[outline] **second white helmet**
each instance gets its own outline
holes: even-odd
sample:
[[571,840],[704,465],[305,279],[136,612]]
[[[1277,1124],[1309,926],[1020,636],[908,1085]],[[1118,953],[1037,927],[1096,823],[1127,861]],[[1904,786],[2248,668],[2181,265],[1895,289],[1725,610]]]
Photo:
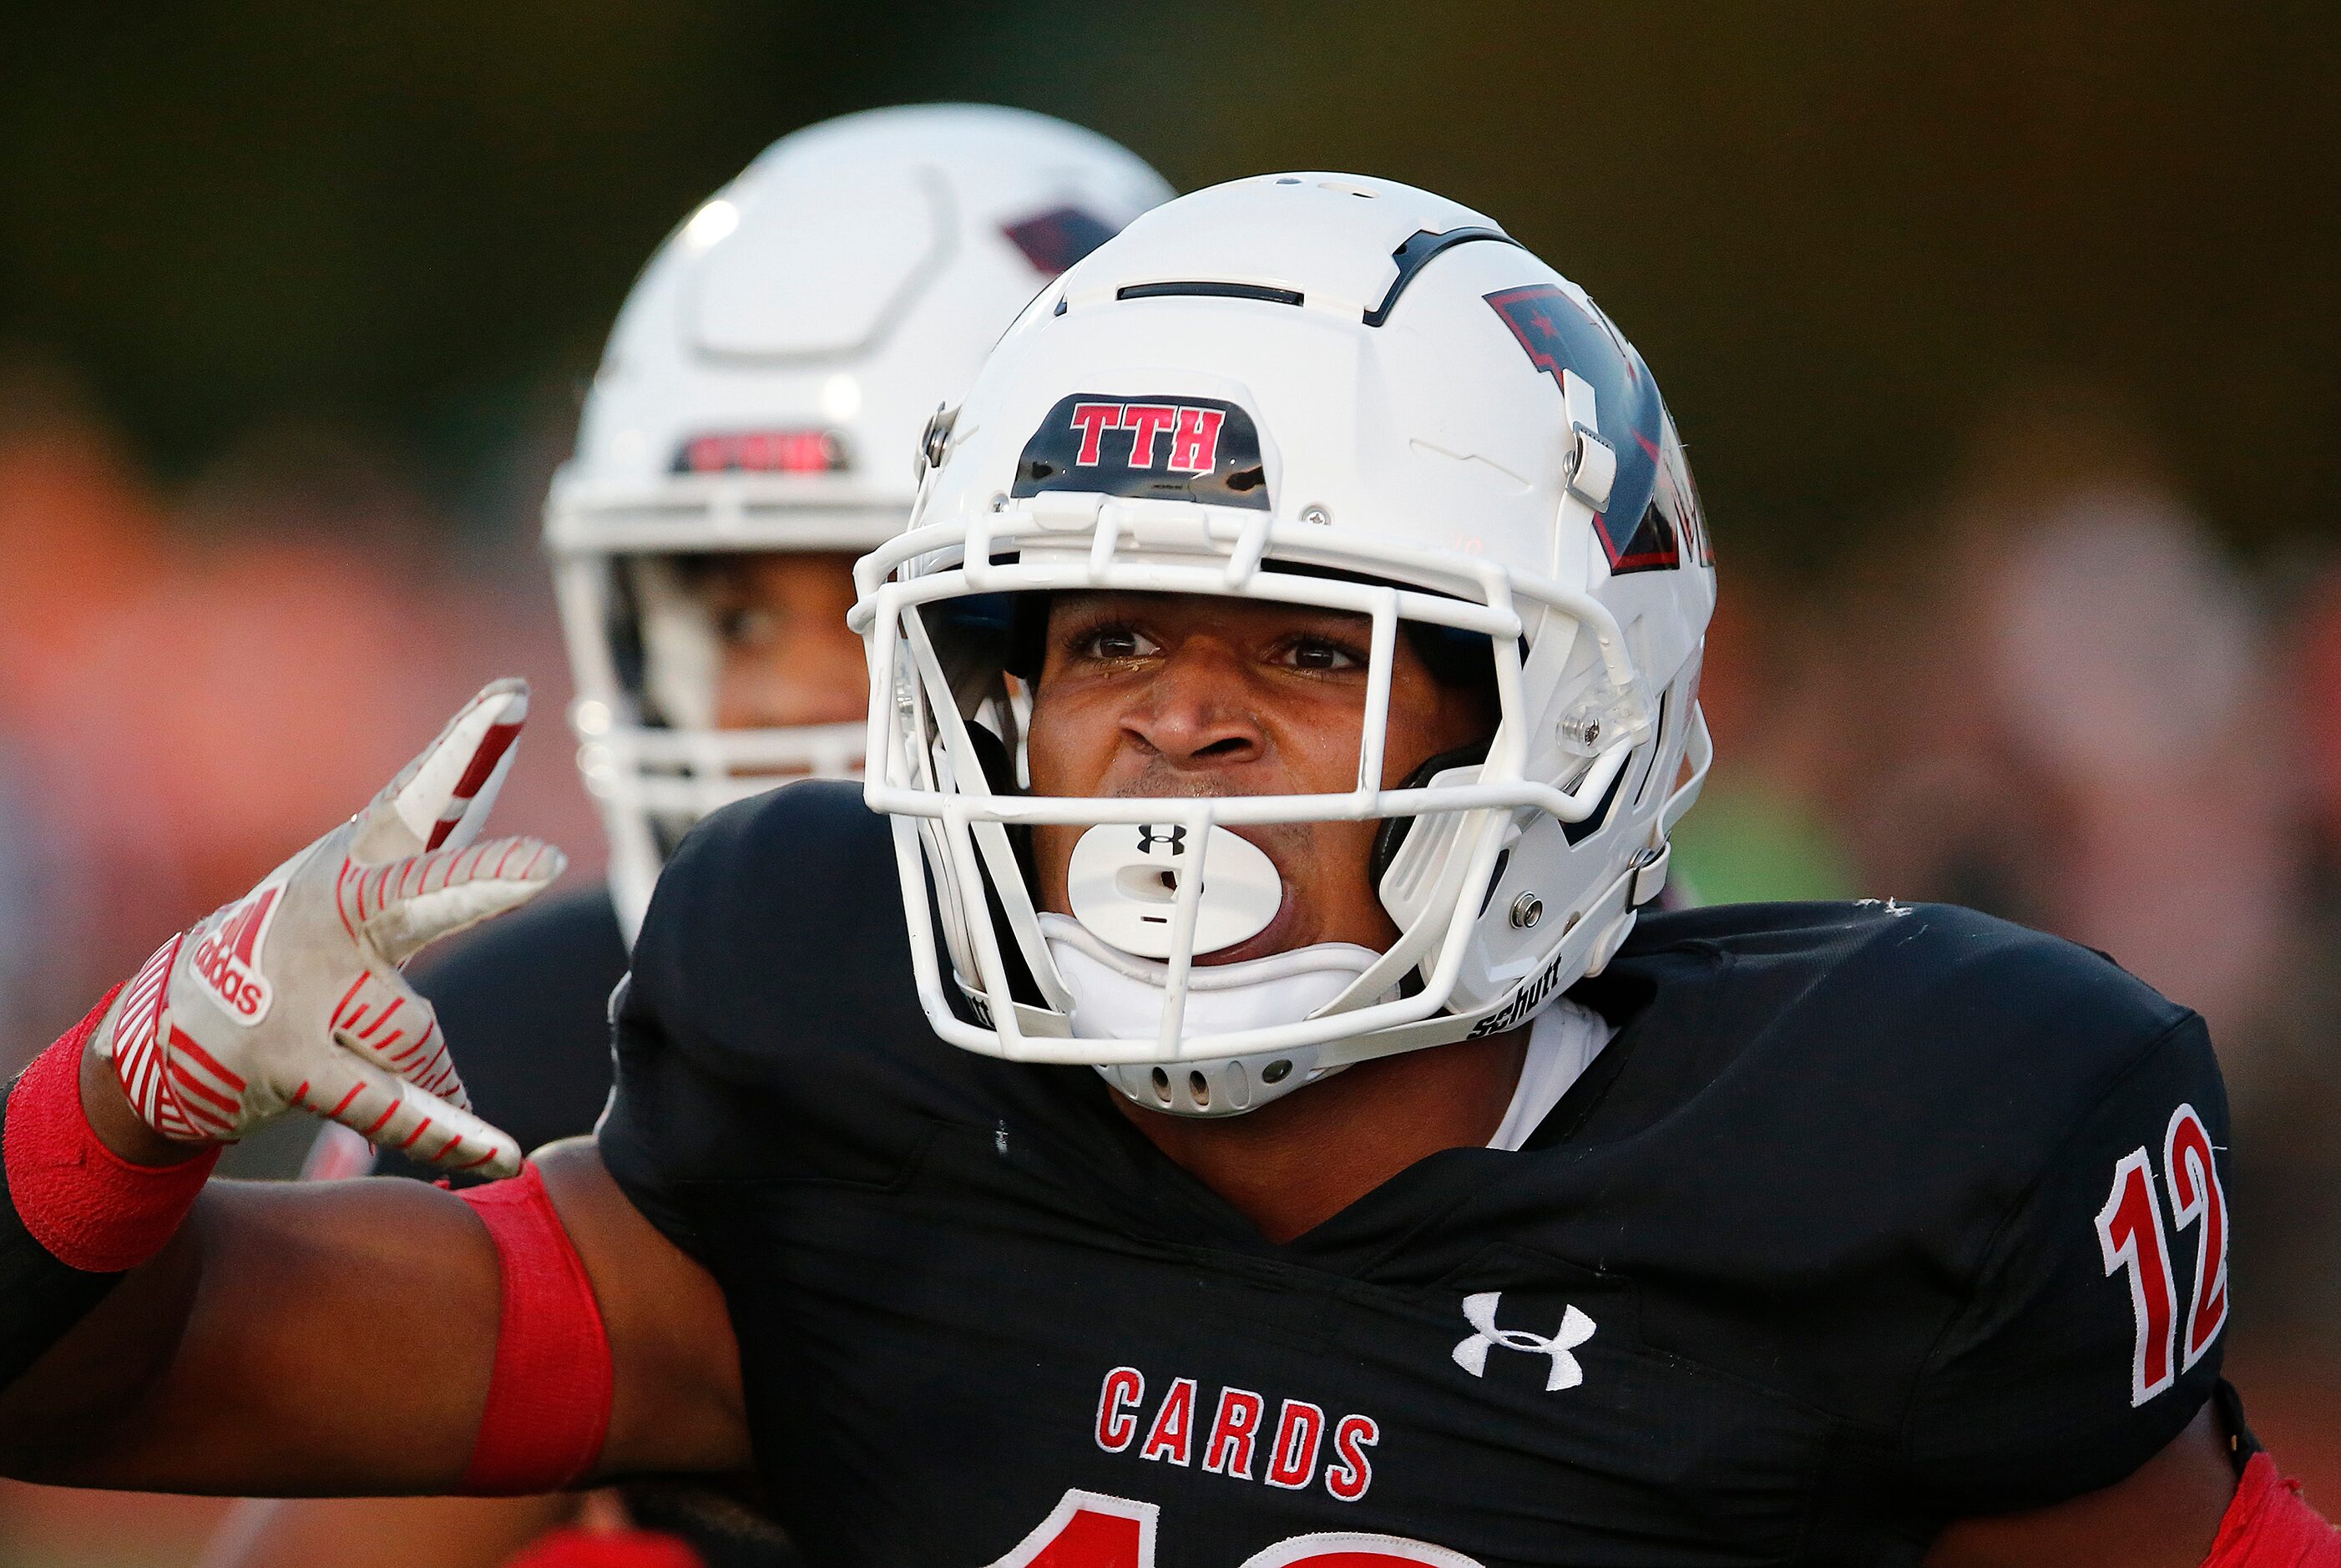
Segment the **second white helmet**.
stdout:
[[651,261],[620,314],[583,412],[575,455],[555,478],[544,531],[578,694],[573,711],[581,769],[610,833],[612,894],[631,938],[666,852],[699,815],[796,774],[851,774],[861,766],[863,726],[853,723],[721,731],[715,724],[716,630],[685,580],[689,559],[719,552],[863,552],[900,531],[911,507],[921,435],[942,404],[961,395],[987,351],[1034,292],[1171,191],[1141,160],[1102,136],[1044,115],[987,105],[923,105],[856,113],[780,140],[680,225]]

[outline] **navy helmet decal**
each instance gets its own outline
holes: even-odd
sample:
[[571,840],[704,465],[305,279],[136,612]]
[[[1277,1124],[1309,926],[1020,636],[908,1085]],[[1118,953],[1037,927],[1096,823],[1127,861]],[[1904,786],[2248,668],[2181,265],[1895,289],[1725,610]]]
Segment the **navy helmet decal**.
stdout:
[[1074,206],[1061,206],[1002,225],[1002,231],[1038,271],[1051,277],[1063,273],[1114,235],[1119,227],[1084,210]]
[[1618,466],[1606,511],[1595,517],[1595,527],[1614,574],[1675,567],[1683,562],[1682,534],[1694,522],[1684,511],[1691,503],[1665,474],[1666,414],[1653,381],[1633,349],[1597,309],[1579,303],[1553,285],[1541,284],[1492,293],[1483,297],[1520,344],[1531,364],[1561,388],[1564,372],[1575,373],[1594,393],[1599,435],[1617,454]]

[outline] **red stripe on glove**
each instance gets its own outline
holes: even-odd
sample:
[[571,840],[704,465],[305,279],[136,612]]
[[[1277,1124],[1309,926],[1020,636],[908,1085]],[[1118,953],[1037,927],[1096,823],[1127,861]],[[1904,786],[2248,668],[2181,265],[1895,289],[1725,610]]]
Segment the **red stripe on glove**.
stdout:
[[91,1127],[82,1106],[79,1082],[83,1052],[120,988],[116,986],[90,1014],[29,1065],[8,1098],[5,1130],[0,1130],[10,1196],[26,1230],[44,1248],[68,1266],[89,1273],[119,1273],[152,1258],[174,1234],[197,1198],[220,1154],[216,1145],[182,1163],[163,1166],[135,1165],[107,1148]]
[[468,1190],[459,1195],[477,1212],[496,1246],[500,1268],[500,1325],[489,1393],[478,1437],[458,1490],[468,1495],[530,1495],[560,1489],[588,1471],[599,1456],[610,1420],[614,1374],[606,1331],[587,1274],[535,1167],[532,1164],[514,1178]]
[[502,758],[519,735],[522,726],[518,723],[497,724],[489,728],[454,789],[445,816],[433,826],[425,848],[435,851],[446,839]]
[[2341,1534],[2299,1496],[2299,1482],[2281,1478],[2271,1457],[2263,1452],[2250,1459],[2204,1568],[2341,1568]]

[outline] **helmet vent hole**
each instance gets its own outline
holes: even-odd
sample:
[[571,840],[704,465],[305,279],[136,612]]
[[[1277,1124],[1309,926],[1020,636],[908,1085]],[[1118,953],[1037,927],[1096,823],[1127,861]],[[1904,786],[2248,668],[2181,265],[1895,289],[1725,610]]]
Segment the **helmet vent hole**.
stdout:
[[1199,1106],[1208,1106],[1210,1103],[1210,1087],[1208,1079],[1200,1071],[1190,1071],[1189,1088],[1194,1103]]
[[1263,1083],[1271,1085],[1282,1083],[1290,1074],[1292,1064],[1289,1060],[1280,1059],[1269,1064],[1262,1069],[1260,1076]]
[[1158,1101],[1166,1106],[1170,1104],[1170,1086],[1169,1075],[1163,1068],[1156,1067],[1151,1074],[1152,1085]]

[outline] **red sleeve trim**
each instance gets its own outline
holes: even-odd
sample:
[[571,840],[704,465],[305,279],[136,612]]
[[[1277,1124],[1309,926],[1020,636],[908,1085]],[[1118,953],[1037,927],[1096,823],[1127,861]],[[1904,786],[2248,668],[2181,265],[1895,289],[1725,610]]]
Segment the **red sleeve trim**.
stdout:
[[469,1495],[526,1495],[558,1490],[587,1473],[599,1457],[608,1430],[614,1372],[606,1330],[586,1272],[533,1164],[515,1178],[467,1190],[459,1195],[476,1211],[495,1243],[500,1265],[500,1324],[490,1390],[475,1446],[458,1489]]
[[2300,1496],[2300,1483],[2280,1477],[2272,1459],[2265,1452],[2252,1457],[2222,1521],[2220,1531],[2202,1568],[2341,1568],[2341,1534]]
[[106,1147],[89,1124],[81,1102],[80,1074],[84,1050],[121,987],[115,986],[89,1014],[33,1062],[8,1095],[5,1130],[0,1130],[8,1194],[26,1232],[54,1256],[74,1269],[98,1273],[122,1273],[148,1260],[167,1243],[193,1207],[220,1155],[219,1144],[179,1164],[155,1167],[132,1164]]

